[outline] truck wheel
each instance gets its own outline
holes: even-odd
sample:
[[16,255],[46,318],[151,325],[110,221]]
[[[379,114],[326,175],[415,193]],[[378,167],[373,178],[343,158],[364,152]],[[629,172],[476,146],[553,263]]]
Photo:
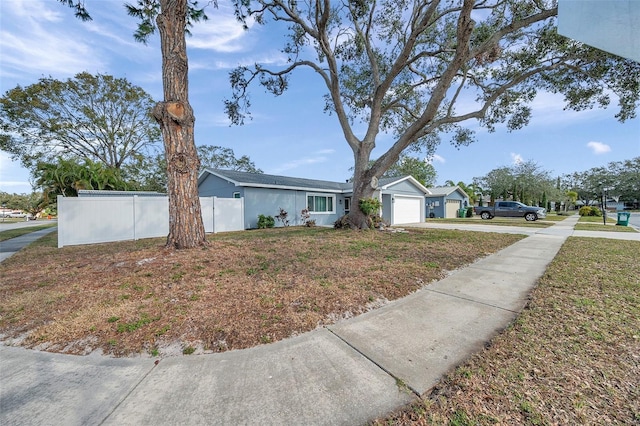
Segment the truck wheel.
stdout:
[[491,217],[490,213],[485,211],[486,212],[482,212],[481,215],[480,215],[483,220],[487,220],[492,218]]
[[525,216],[526,221],[533,221],[537,220],[537,215],[534,213],[527,213]]

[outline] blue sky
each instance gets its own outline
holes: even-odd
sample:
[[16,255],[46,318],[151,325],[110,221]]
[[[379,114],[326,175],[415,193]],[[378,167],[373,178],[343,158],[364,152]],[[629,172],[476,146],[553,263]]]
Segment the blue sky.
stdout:
[[[227,2],[220,2],[220,9],[208,9],[209,21],[196,25],[187,41],[190,69],[190,100],[196,115],[196,144],[218,145],[232,148],[237,156],[247,155],[266,173],[340,181],[350,178],[353,156],[343,137],[337,118],[323,113],[323,95],[326,91],[318,77],[310,71],[295,74],[287,92],[278,98],[266,93],[257,85],[252,88],[252,119],[243,126],[230,127],[223,110],[223,99],[231,96],[228,72],[239,65],[264,64],[284,64],[285,56],[279,51],[285,39],[277,27],[252,25],[246,32],[237,24]],[[147,45],[135,42],[132,36],[138,22],[126,14],[122,1],[87,0],[86,5],[95,20],[84,23],[74,17],[72,10],[53,0],[14,0],[0,2],[0,91],[4,93],[17,85],[28,86],[45,75],[64,80],[81,71],[124,77],[145,90],[158,100],[162,98],[161,63],[158,36],[153,37]],[[439,147],[433,162],[441,185],[447,180],[470,182],[474,177],[481,176],[498,167],[511,165],[518,161],[532,160],[555,175],[584,170],[612,162],[640,156],[640,118],[621,124],[614,119],[615,108],[579,112],[563,111],[563,98],[542,92],[534,102],[534,114],[529,127],[510,133],[499,127],[495,133],[488,133],[471,121],[465,125],[478,130],[476,143],[456,149],[445,141]],[[12,193],[31,193],[28,172],[12,161],[6,153],[0,152],[0,190]],[[378,156],[390,145],[391,137],[380,135],[373,156]]]

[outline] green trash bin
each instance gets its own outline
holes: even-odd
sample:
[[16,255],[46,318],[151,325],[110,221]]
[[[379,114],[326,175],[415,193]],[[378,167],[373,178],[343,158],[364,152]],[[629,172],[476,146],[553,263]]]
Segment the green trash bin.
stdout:
[[617,215],[617,221],[616,225],[623,226],[628,226],[630,216],[630,212],[618,212]]
[[458,212],[458,216],[459,218],[463,218],[466,217],[466,209],[462,208],[464,209],[459,209]]

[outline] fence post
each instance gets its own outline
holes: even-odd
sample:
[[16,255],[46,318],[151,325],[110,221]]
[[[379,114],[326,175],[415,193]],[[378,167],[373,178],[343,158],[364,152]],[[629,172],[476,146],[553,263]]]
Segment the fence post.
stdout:
[[243,196],[241,199],[241,218],[242,228],[240,229],[244,229],[246,228],[245,217],[245,199]]
[[137,204],[136,202],[138,197],[139,196],[135,195],[132,198],[133,207],[132,205],[133,222],[133,240],[136,241],[137,239],[136,220],[136,210]]
[[57,210],[58,226],[57,224],[58,230],[58,248],[62,248],[64,245],[64,227],[62,218],[65,217],[64,212],[64,197],[61,195],[57,195]]
[[217,232],[216,227],[216,203],[217,197],[213,195],[212,200],[213,209],[212,218],[212,230],[214,234]]

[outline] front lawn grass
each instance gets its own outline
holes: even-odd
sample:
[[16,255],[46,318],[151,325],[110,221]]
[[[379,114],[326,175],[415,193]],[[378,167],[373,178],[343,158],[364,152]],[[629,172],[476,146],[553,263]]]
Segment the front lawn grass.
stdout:
[[46,224],[15,229],[13,229],[0,231],[0,242],[6,240],[24,235],[37,231],[53,227],[57,225],[57,223],[48,223]]
[[602,224],[590,223],[579,223],[574,226],[574,230],[589,231],[619,232],[637,232],[633,227],[623,226],[618,226],[614,225],[616,221],[615,220],[611,221],[609,219],[607,225]]
[[[539,228],[549,227],[555,223],[554,221],[546,221],[543,219],[531,222],[526,221],[524,218],[516,218],[494,217],[493,219],[485,220],[481,219],[480,216],[476,216],[469,218],[429,218],[425,220],[428,223],[445,223],[468,224],[496,225],[503,226],[517,226]],[[566,217],[562,218],[566,220]]]
[[417,403],[411,405],[385,419],[377,420],[376,425],[512,425],[565,425],[640,424],[640,279],[640,242],[572,237],[568,239],[535,288],[527,306],[510,327],[491,341],[488,347],[451,372]]
[[322,228],[291,227],[210,235],[208,248],[181,251],[165,250],[163,238],[103,244],[56,248],[56,232],[44,237],[0,264],[3,283],[0,287],[0,333],[4,338],[32,348],[83,354],[98,349],[116,356],[140,354],[167,356],[238,349],[275,341],[364,312],[390,300],[402,297],[481,257],[491,254],[521,239],[523,235],[476,233],[448,230],[410,229],[405,232],[345,231]]
[[[579,223],[598,223],[602,224],[603,222],[603,217],[601,216],[580,216]],[[608,217],[607,221],[613,220],[609,218]]]

